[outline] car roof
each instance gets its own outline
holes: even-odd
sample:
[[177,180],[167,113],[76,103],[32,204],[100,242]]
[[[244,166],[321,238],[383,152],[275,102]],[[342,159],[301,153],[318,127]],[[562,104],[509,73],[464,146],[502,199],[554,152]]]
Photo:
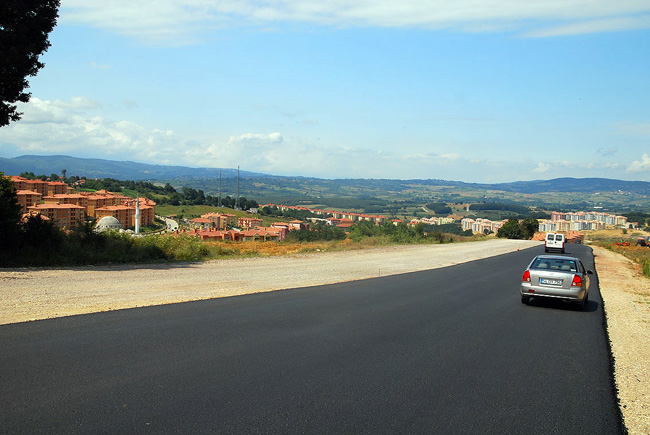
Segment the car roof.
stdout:
[[537,255],[533,260],[538,258],[543,259],[550,259],[573,260],[578,261],[580,260],[576,257],[561,255]]

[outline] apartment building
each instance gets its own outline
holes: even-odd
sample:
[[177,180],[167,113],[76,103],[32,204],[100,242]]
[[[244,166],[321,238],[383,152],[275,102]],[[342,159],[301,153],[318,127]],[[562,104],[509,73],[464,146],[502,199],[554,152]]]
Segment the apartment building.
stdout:
[[237,216],[233,214],[209,212],[205,214],[201,215],[201,218],[209,220],[212,224],[212,228],[213,227],[219,230],[225,230],[229,227],[236,227],[238,222],[237,221]]
[[543,221],[539,225],[539,232],[560,232],[573,231],[596,230],[604,229],[610,227],[629,227],[626,216],[621,216],[600,212],[557,212],[555,211],[551,213],[551,219]]
[[456,221],[453,217],[432,217],[430,218],[412,219],[409,223],[409,225],[416,225],[420,223],[431,225],[441,225],[453,223]]
[[42,195],[39,193],[29,190],[17,190],[17,197],[18,203],[21,207],[21,211],[23,214],[28,213],[29,206],[30,207],[41,203]]
[[602,222],[606,225],[611,226],[623,226],[627,225],[627,218],[624,216],[614,215],[602,212],[565,212],[567,213],[553,211],[551,214],[551,221],[568,221],[572,222],[581,221],[589,221]]
[[41,180],[30,180],[23,177],[17,176],[11,176],[11,180],[17,190],[32,191],[41,194],[43,197],[49,195],[48,186],[48,182]]
[[470,230],[476,233],[484,233],[487,231],[485,230],[497,233],[500,228],[505,224],[506,220],[496,221],[492,221],[487,219],[479,218],[477,219],[465,218],[461,220],[461,225],[463,230]]
[[[77,227],[79,223],[84,221],[86,216],[99,220],[106,216],[114,216],[124,228],[135,228],[136,200],[129,197],[104,190],[74,194],[73,189],[63,182],[50,182],[39,180],[29,180],[19,176],[11,176],[10,178],[17,190],[17,199],[23,213],[39,213],[49,218],[61,229],[72,229]],[[140,207],[140,226],[150,226],[155,220],[155,202],[145,198],[139,198]],[[236,217],[232,214],[230,220]],[[84,211],[80,214],[79,209]]]
[[71,194],[53,194],[44,197],[42,201],[46,204],[68,204],[77,205],[86,208],[87,206],[87,195]]
[[123,195],[119,195],[102,189],[98,191],[90,193],[86,192],[79,193],[86,198],[85,208],[86,207],[88,216],[97,218],[96,210],[101,208],[120,205],[132,199],[131,198]]
[[238,225],[240,228],[251,229],[249,228],[261,227],[263,224],[263,220],[258,218],[248,217],[240,217],[238,220]]
[[72,230],[77,228],[85,222],[85,208],[80,206],[71,204],[37,204],[32,206],[28,207],[28,213],[32,214],[33,213],[39,214],[48,218],[57,225],[57,227],[63,230]]
[[307,211],[319,215],[330,215],[335,219],[348,219],[355,222],[369,221],[379,225],[391,218],[385,216],[361,214],[359,213],[331,210],[311,209],[306,207],[296,206],[277,205],[270,203],[259,207],[276,207],[282,211],[292,210],[299,211]]
[[[123,228],[134,228],[136,223],[136,200],[127,197],[126,201],[119,205],[110,205],[94,209],[94,217],[98,220],[106,216],[111,216],[115,218],[119,221]],[[140,227],[151,225],[154,221],[155,217],[155,202],[144,198],[139,198],[140,204]]]

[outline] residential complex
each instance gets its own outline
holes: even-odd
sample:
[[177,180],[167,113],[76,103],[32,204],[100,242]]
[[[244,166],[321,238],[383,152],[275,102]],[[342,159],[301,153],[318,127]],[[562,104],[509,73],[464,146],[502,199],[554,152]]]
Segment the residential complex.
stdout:
[[[610,227],[628,227],[627,217],[598,212],[575,212],[563,213],[555,211],[551,213],[551,219],[543,221],[539,223],[539,232],[566,232],[604,229]],[[464,218],[461,222],[463,230],[471,229],[474,232],[482,233],[488,230],[496,233],[507,220],[491,221],[487,219],[476,219]]]
[[[259,207],[276,207],[282,211],[290,210],[307,211],[319,215],[332,217],[320,220],[327,224],[346,228],[355,222],[369,221],[379,225],[389,220],[395,225],[404,222],[399,219],[394,219],[384,216],[363,214],[351,212],[345,212],[333,210],[312,209],[305,207],[267,204]],[[436,217],[417,219],[412,220],[407,224],[414,225],[421,223],[432,225],[441,225],[456,222],[455,217]]]
[[85,221],[86,217],[91,217],[98,220],[106,216],[111,216],[116,218],[124,228],[135,228],[137,201],[140,209],[140,226],[152,225],[155,217],[155,202],[145,198],[135,199],[103,190],[88,192],[73,193],[74,189],[61,182],[57,182],[37,180],[29,180],[19,176],[11,176],[10,178],[17,190],[17,199],[23,214],[39,214],[50,219],[62,230],[68,230],[75,229]]
[[559,232],[576,231],[604,229],[610,227],[623,227],[627,228],[629,225],[626,217],[599,212],[570,212],[566,213],[556,212],[551,212],[551,219],[539,223],[539,232]]
[[267,207],[276,207],[282,211],[290,210],[307,211],[317,215],[327,216],[329,215],[336,219],[348,219],[353,222],[369,221],[378,225],[391,218],[384,216],[363,214],[351,212],[345,212],[332,210],[312,209],[306,207],[294,206],[278,205],[270,203],[265,205],[260,206],[260,208]]
[[409,225],[416,225],[420,223],[427,225],[441,225],[453,223],[457,220],[453,217],[431,217],[429,218],[412,219],[409,223]]
[[470,230],[476,233],[483,233],[490,232],[497,233],[498,231],[503,225],[507,220],[493,221],[486,219],[479,218],[475,219],[468,218],[464,218],[461,220],[462,230]]

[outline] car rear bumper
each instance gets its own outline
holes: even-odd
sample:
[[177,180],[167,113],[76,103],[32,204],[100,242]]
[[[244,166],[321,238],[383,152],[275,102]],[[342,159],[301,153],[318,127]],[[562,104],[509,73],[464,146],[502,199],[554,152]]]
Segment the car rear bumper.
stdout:
[[573,289],[551,288],[553,287],[532,285],[529,283],[522,283],[520,289],[521,296],[540,297],[563,299],[573,301],[579,301],[583,300],[586,292],[586,290],[580,287]]

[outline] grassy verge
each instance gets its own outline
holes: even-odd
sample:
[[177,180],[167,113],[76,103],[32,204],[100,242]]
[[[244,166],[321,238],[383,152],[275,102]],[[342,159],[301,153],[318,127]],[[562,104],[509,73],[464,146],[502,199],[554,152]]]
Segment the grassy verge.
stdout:
[[[52,267],[109,264],[129,264],[183,261],[200,261],[216,259],[293,255],[314,252],[334,252],[350,250],[370,249],[380,247],[402,245],[410,243],[398,243],[385,236],[367,237],[356,241],[349,238],[342,240],[299,242],[286,241],[282,242],[249,242],[205,241],[186,235],[152,235],[141,237],[133,237],[129,234],[114,232],[96,234],[90,230],[74,232],[66,235],[46,226],[48,234],[39,233],[36,237],[23,239],[19,247],[10,253],[0,251],[0,267]],[[436,238],[431,237],[415,241],[409,244],[435,244],[487,240],[486,236],[461,236],[444,234]]]

